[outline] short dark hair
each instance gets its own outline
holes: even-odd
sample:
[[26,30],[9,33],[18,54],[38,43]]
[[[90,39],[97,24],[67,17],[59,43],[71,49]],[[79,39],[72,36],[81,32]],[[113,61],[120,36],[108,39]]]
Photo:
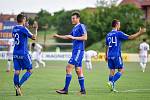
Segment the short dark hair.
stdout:
[[35,43],[32,43],[32,47],[35,47]]
[[77,11],[76,11],[72,13],[72,16],[76,15],[78,19],[79,17],[80,19],[80,13]]
[[18,14],[17,17],[17,22],[20,23],[22,22],[25,17],[23,14]]
[[115,19],[112,21],[112,27],[117,27],[115,26],[119,23],[117,22],[121,22],[119,20]]
[[145,39],[144,37],[143,42],[146,42],[146,38]]

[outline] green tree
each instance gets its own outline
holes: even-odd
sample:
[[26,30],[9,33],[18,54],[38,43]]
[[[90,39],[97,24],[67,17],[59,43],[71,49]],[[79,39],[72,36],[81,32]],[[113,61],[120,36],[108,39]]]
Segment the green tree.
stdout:
[[38,21],[39,26],[39,30],[43,30],[45,25],[49,24],[48,25],[50,28],[52,24],[51,21],[52,17],[50,13],[48,11],[41,9],[41,11],[36,15],[39,16],[35,19]]
[[90,34],[88,36],[87,47],[95,42],[97,42],[103,40],[108,32],[111,31],[112,27],[111,28],[111,23],[113,19],[117,19],[121,21],[121,30],[126,33],[128,34],[132,34],[136,32],[139,28],[141,26],[143,26],[144,22],[144,20],[140,17],[143,16],[143,12],[139,9],[132,5],[119,5],[121,6],[117,6],[105,7],[101,6],[97,7],[96,11],[93,14],[90,20],[91,20],[91,23],[89,23],[87,22],[88,31]]

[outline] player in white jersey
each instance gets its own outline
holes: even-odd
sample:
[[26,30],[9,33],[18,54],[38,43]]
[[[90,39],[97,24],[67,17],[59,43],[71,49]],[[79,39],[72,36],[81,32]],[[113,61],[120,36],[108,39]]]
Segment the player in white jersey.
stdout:
[[85,57],[85,61],[86,67],[88,70],[92,70],[92,66],[91,59],[92,57],[97,58],[97,52],[93,50],[88,50],[87,52],[86,50]]
[[139,53],[140,61],[140,65],[142,69],[143,72],[145,72],[146,64],[148,60],[148,57],[149,45],[150,44],[146,43],[146,39],[143,39],[143,42],[140,44],[139,49],[140,49]]
[[44,66],[42,67],[45,67],[45,63],[46,62],[42,61],[42,50],[43,48],[40,44],[36,43],[32,43],[33,53],[32,55],[34,60],[35,60],[36,65],[35,68],[38,68],[40,63]]
[[12,38],[13,39],[9,39],[8,42],[8,46],[7,55],[8,59],[7,64],[7,68],[6,72],[10,72],[11,67],[11,63],[13,56],[12,58],[14,46],[14,39]]

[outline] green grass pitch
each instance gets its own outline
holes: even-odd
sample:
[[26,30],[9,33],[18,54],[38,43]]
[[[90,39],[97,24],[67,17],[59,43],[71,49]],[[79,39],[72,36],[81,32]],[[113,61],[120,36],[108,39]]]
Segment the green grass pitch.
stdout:
[[139,63],[125,63],[125,73],[117,83],[115,88],[120,92],[118,93],[110,93],[106,85],[106,83],[108,78],[108,74],[109,72],[107,68],[107,64],[104,62],[93,62],[93,70],[90,72],[85,69],[84,62],[83,64],[85,80],[85,85],[87,93],[85,96],[79,94],[79,90],[80,90],[77,78],[77,77],[74,70],[73,72],[73,76],[69,90],[69,94],[67,95],[61,95],[54,92],[58,89],[62,89],[64,85],[65,73],[65,67],[67,63],[67,61],[48,61],[46,62],[46,66],[45,68],[41,67],[37,69],[33,69],[33,73],[29,80],[26,82],[22,88],[23,90],[23,96],[19,97],[15,97],[15,91],[13,85],[13,72],[12,70],[9,74],[5,72],[7,63],[6,61],[0,60],[0,100],[150,100],[150,63],[147,64],[146,72],[144,74],[140,69]]

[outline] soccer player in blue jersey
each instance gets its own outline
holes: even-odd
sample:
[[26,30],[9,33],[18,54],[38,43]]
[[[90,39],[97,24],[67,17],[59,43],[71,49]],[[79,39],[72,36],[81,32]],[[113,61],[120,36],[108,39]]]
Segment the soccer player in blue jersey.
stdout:
[[81,90],[80,91],[81,94],[86,94],[85,88],[84,85],[84,78],[82,68],[82,61],[84,54],[84,50],[85,46],[84,41],[87,40],[87,32],[85,26],[85,25],[80,23],[80,14],[78,12],[74,12],[73,14],[72,12],[72,18],[71,16],[72,23],[74,26],[70,34],[71,35],[57,35],[59,34],[54,35],[54,37],[64,39],[71,39],[73,43],[72,51],[72,55],[69,61],[68,60],[68,65],[66,67],[66,79],[64,88],[61,90],[57,90],[56,92],[60,94],[68,94],[68,90],[70,82],[71,82],[72,76],[72,71],[75,66],[76,74],[78,75],[78,79],[80,86]]
[[[14,83],[16,91],[16,96],[20,96],[22,95],[21,88],[21,87],[26,80],[31,76],[32,72],[32,63],[31,58],[28,51],[28,38],[32,38],[30,39],[35,40],[37,35],[37,28],[38,26],[35,27],[35,34],[33,34],[25,27],[26,21],[26,17],[24,15],[20,14],[18,16],[17,14],[17,19],[18,25],[17,25],[14,27],[12,32],[15,44],[14,50],[13,53],[13,60],[15,72],[14,73]],[[27,70],[25,74],[24,74],[20,80],[19,79],[20,71],[25,69]]]
[[[108,66],[110,70],[109,79],[108,85],[111,91],[118,92],[115,89],[115,84],[117,80],[121,77],[124,71],[124,70],[121,54],[121,42],[124,40],[132,40],[138,37],[144,33],[146,31],[145,28],[140,28],[139,32],[136,33],[132,35],[128,35],[121,31],[119,31],[120,27],[120,21],[115,19],[115,20],[112,21],[112,29],[113,27],[112,31],[107,34],[106,39],[106,61],[108,62]],[[118,69],[118,72],[115,73],[115,69]]]

